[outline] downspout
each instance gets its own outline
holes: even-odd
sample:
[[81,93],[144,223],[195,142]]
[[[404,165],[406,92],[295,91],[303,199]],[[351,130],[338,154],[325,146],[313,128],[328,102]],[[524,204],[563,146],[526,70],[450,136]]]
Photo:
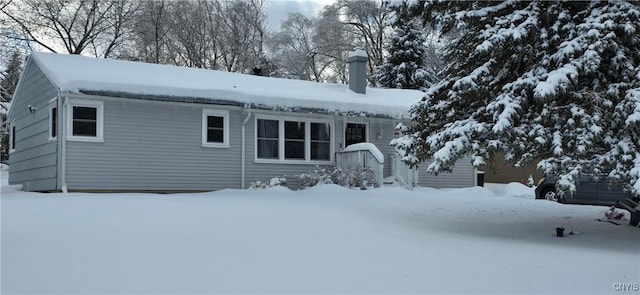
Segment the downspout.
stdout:
[[241,189],[245,189],[246,188],[245,184],[246,180],[246,138],[245,133],[246,135],[246,124],[249,120],[251,116],[251,109],[245,107],[245,111],[247,112],[247,116],[244,119],[242,123],[241,130],[241,139],[242,137],[241,151],[242,155],[241,156]]
[[67,194],[66,171],[66,140],[67,126],[66,122],[67,118],[67,110],[68,106],[67,101],[68,101],[67,97],[63,97],[59,95],[59,103],[62,107],[58,122],[60,132],[58,140],[61,141],[60,147],[61,147],[60,159],[61,173],[60,177],[61,179],[61,191]]

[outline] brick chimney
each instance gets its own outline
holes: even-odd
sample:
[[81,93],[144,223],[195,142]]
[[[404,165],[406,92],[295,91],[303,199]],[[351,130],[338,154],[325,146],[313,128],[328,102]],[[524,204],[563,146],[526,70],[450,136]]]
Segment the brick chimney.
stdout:
[[353,51],[349,53],[348,61],[349,67],[349,88],[353,91],[357,93],[365,94],[366,90],[367,80],[367,70],[366,65],[368,58],[366,51],[362,48],[357,47]]

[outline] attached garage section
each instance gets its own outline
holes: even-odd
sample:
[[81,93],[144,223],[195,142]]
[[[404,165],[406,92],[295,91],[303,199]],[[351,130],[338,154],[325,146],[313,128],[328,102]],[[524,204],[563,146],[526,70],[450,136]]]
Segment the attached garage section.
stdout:
[[476,185],[476,170],[472,165],[470,156],[466,156],[457,161],[452,172],[448,173],[441,173],[437,175],[431,174],[426,172],[426,169],[431,162],[428,162],[419,166],[417,180],[418,184],[423,187],[444,188],[451,188],[470,187]]

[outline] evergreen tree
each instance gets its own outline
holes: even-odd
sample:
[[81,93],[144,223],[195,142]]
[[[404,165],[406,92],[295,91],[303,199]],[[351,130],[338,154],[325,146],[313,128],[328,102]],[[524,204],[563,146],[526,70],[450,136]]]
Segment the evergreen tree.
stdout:
[[0,79],[0,148],[0,162],[5,164],[8,160],[9,138],[9,134],[7,129],[8,125],[6,125],[6,117],[8,110],[8,101],[10,103],[22,71],[22,56],[18,50],[14,50],[8,62],[7,67],[1,74]]
[[436,82],[436,76],[433,70],[427,65],[426,58],[428,51],[426,45],[426,41],[425,31],[422,25],[422,21],[416,16],[412,15],[407,3],[402,3],[401,5],[390,8],[396,11],[396,17],[393,25],[394,31],[388,47],[389,56],[385,57],[383,63],[377,67],[374,74],[375,78],[381,87],[390,88],[415,89],[424,89]]
[[6,69],[1,73],[0,80],[0,101],[5,102],[10,102],[13,94],[17,85],[19,79],[22,72],[22,61],[23,57],[21,53],[16,50],[12,54],[8,62]]
[[411,110],[415,125],[405,128],[405,135],[391,143],[404,152],[404,161],[414,165],[425,159],[433,159],[427,170],[435,173],[451,170],[456,160],[471,153],[475,167],[481,165],[497,151],[505,152],[507,161],[515,166],[539,159],[538,168],[546,173],[558,175],[558,186],[561,194],[575,189],[575,177],[580,173],[602,173],[619,180],[636,194],[640,195],[640,55],[640,9],[637,2],[618,1],[602,2],[545,1],[533,2],[512,1],[496,2],[473,1],[469,2],[428,2],[424,8],[425,17],[437,20],[444,33],[460,30],[457,38],[446,52],[446,58],[450,63],[445,70],[444,79],[427,90],[424,99]]

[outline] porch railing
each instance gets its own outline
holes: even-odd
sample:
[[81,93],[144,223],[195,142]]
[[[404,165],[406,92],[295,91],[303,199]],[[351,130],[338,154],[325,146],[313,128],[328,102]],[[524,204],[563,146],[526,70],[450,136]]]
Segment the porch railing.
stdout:
[[374,145],[370,144],[366,145],[360,145],[353,149],[348,147],[344,151],[336,152],[336,166],[345,169],[350,169],[356,167],[362,167],[369,168],[373,173],[374,178],[376,182],[375,187],[381,186],[383,182],[384,159],[379,156],[383,154]]
[[395,153],[391,155],[392,161],[392,174],[397,182],[411,191],[417,183],[416,170],[411,168],[402,161],[399,155]]

